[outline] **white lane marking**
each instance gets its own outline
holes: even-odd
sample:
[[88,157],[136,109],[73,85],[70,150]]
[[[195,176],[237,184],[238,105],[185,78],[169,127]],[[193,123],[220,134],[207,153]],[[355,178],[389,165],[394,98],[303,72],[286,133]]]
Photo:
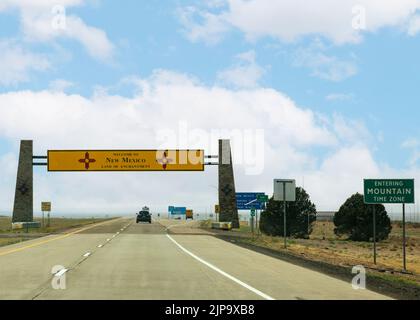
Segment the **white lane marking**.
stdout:
[[87,252],[87,253],[82,256],[84,257],[88,257],[92,254],[89,252]]
[[168,234],[165,235],[177,246],[183,251],[195,259],[208,267],[240,285],[258,295],[263,298],[267,300],[276,300],[270,296],[247,284],[227,273],[217,267],[197,256],[182,246],[176,241]]
[[102,248],[103,247],[102,243],[101,245],[98,245],[98,248]]
[[56,277],[60,277],[64,275],[68,270],[69,269],[62,269],[55,274]]
[[112,238],[115,238],[116,236],[117,235],[113,235]]
[[105,240],[108,242],[111,240],[109,239]]

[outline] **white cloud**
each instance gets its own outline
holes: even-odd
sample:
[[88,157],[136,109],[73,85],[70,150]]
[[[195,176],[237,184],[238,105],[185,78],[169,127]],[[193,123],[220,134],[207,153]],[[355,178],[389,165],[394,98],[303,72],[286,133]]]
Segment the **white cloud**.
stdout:
[[[268,193],[272,192],[271,187],[273,177],[280,177],[309,170],[325,170],[319,166],[321,159],[310,151],[318,147],[327,148],[334,155],[343,143],[346,137],[336,132],[333,125],[327,124],[311,111],[297,107],[294,102],[280,92],[272,89],[230,90],[220,87],[208,87],[187,76],[166,71],[159,71],[149,78],[130,80],[140,86],[134,97],[125,97],[98,92],[91,98],[51,91],[19,91],[0,94],[0,138],[14,145],[13,151],[16,158],[19,139],[34,139],[35,154],[45,154],[47,149],[140,149],[152,149],[170,145],[174,148],[205,148],[207,154],[217,153],[215,146],[218,137],[224,137],[223,130],[213,137],[205,136],[201,140],[200,133],[209,134],[214,129],[237,130],[240,134],[250,130],[265,129],[265,168],[259,176],[246,176],[244,163],[235,165],[238,190],[255,190],[259,188]],[[134,212],[140,205],[147,204],[162,211],[170,204],[186,204],[200,211],[210,210],[217,201],[217,193],[212,186],[217,185],[217,168],[211,167],[204,173],[161,174],[155,173],[69,174],[45,174],[37,169],[35,180],[35,203],[47,198],[54,201],[57,212]],[[10,195],[14,185],[15,173],[15,163],[12,170],[2,171],[3,179],[0,185],[0,210],[10,210]],[[180,140],[180,122],[186,123],[190,134],[186,140]],[[318,202],[321,187],[313,184],[309,191]],[[175,132],[169,142],[161,141],[163,130]],[[4,162],[16,162],[8,154],[0,156]],[[234,140],[234,155],[244,153]],[[252,141],[245,137],[245,145],[253,147]],[[248,151],[250,158],[262,153]],[[344,193],[353,191],[343,185]],[[359,157],[359,148],[351,157]]]
[[[385,27],[392,27],[407,28],[408,33],[407,23],[420,7],[420,0],[389,0],[385,1],[371,0],[342,0],[338,1],[326,0],[311,1],[301,0],[284,0],[280,1],[266,0],[225,0],[226,9],[222,10],[218,7],[215,13],[211,7],[199,9],[195,20],[191,15],[189,25],[183,25],[188,30],[200,30],[201,38],[206,38],[209,33],[213,38],[223,36],[214,33],[226,33],[226,27],[217,29],[208,21],[218,21],[219,25],[231,26],[245,33],[247,38],[252,40],[261,37],[268,36],[289,42],[310,35],[323,36],[337,44],[348,43],[355,43],[361,41],[364,32],[374,32]],[[353,24],[354,19],[358,17],[359,11],[352,12],[355,7],[364,9],[366,21],[366,30],[354,29]],[[211,19],[200,20],[210,15]]]
[[47,58],[43,55],[30,53],[17,44],[13,41],[9,41],[0,41],[0,84],[5,86],[16,85],[20,83],[30,81],[30,73],[34,71],[44,71],[50,68],[50,64]]
[[341,141],[351,142],[349,143],[357,145],[360,143],[364,144],[370,141],[372,137],[369,131],[366,127],[364,123],[359,120],[350,119],[346,119],[339,115],[335,114],[333,116],[333,126],[335,131],[337,135]]
[[402,143],[402,147],[405,148],[416,148],[420,146],[420,141],[418,139],[414,138],[409,138]]
[[414,167],[419,163],[420,159],[420,140],[416,138],[410,138],[406,140],[401,144],[402,149],[403,148],[408,149],[411,151],[411,155],[408,161],[408,164],[412,167]]
[[[68,7],[79,6],[84,4],[87,0],[63,0],[58,2],[55,0],[47,0],[35,1],[25,0],[21,1],[17,0],[6,0],[0,7],[0,11],[9,9],[18,8],[20,12],[21,20],[22,30],[27,41],[46,42],[62,37],[73,39],[81,43],[92,57],[105,61],[111,60],[113,56],[114,46],[104,31],[98,28],[87,25],[82,19],[74,15],[69,15],[66,11],[62,12],[57,4],[66,10]],[[65,19],[61,18],[65,16]]]
[[[229,30],[229,27],[222,17],[212,13],[200,10],[194,7],[190,6],[189,7],[179,8],[177,11],[177,15],[180,22],[183,27],[183,31],[188,39],[193,42],[202,41],[210,45],[218,43],[223,38],[223,34]],[[196,23],[197,16],[203,23]]]
[[[334,209],[348,196],[361,188],[363,177],[381,174],[383,169],[376,164],[368,147],[369,137],[363,134],[353,135],[352,131],[363,131],[363,126],[357,122],[340,118],[321,117],[311,111],[299,107],[288,97],[274,89],[258,88],[250,90],[231,90],[216,86],[209,87],[186,75],[161,70],[146,79],[132,78],[126,81],[138,85],[135,96],[125,97],[99,92],[90,98],[53,91],[19,91],[0,94],[0,138],[14,145],[13,152],[0,155],[0,163],[2,170],[0,185],[0,211],[11,211],[19,139],[34,139],[35,154],[43,155],[49,149],[150,149],[166,147],[179,148],[205,148],[207,154],[217,154],[217,138],[226,136],[222,133],[209,137],[213,129],[236,130],[241,133],[251,130],[264,129],[265,137],[264,170],[259,176],[246,176],[244,164],[235,164],[235,174],[238,191],[262,191],[272,194],[272,178],[299,178],[305,175],[305,186],[320,209]],[[88,214],[103,212],[133,213],[142,205],[150,205],[153,209],[166,210],[167,205],[187,205],[200,212],[210,211],[217,200],[217,168],[209,166],[204,173],[113,173],[106,174],[87,173],[46,173],[42,168],[36,170],[35,183],[35,204],[48,198],[54,202],[57,214],[81,212]],[[175,133],[169,136],[169,141],[163,141],[161,133],[169,131]],[[181,140],[183,126],[183,122],[187,126],[188,136]],[[234,156],[244,151],[238,149],[236,138],[234,143]],[[248,154],[246,158],[260,156],[261,152],[254,151]],[[245,139],[244,143],[254,149],[250,139]],[[322,153],[313,152],[321,146]]]
[[51,91],[56,92],[65,92],[66,90],[71,88],[74,87],[74,83],[71,82],[63,79],[57,79],[55,80],[50,82],[49,87]]
[[293,59],[293,65],[297,67],[305,67],[311,69],[311,75],[326,80],[336,82],[342,81],[357,74],[358,69],[354,58],[346,60],[331,56],[326,53],[327,48],[319,39],[312,42],[309,46],[300,48],[295,53]]
[[416,15],[414,16],[413,16],[409,23],[408,29],[408,33],[410,36],[414,36],[417,35],[418,32],[420,32],[420,15]]
[[311,195],[318,205],[318,207],[330,210],[338,210],[339,206],[351,195],[357,192],[363,192],[363,178],[378,176],[382,175],[381,168],[376,164],[368,147],[364,146],[351,146],[349,147],[344,147],[326,157],[318,168],[299,174],[304,176],[305,180],[305,188],[311,191]]
[[260,66],[256,63],[256,56],[254,51],[250,51],[237,55],[236,59],[238,60],[235,65],[218,73],[218,80],[225,84],[233,86],[239,88],[252,88],[257,87],[260,79],[265,73],[265,69]]

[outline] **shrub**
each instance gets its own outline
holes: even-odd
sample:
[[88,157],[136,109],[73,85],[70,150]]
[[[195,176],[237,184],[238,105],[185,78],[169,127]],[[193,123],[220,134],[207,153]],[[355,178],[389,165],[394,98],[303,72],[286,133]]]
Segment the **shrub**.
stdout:
[[335,234],[339,236],[347,235],[350,240],[357,241],[373,241],[373,210],[376,210],[376,241],[387,239],[392,229],[391,221],[383,205],[382,204],[370,205],[364,203],[363,195],[356,193],[348,199],[346,201],[340,208],[338,212],[334,215]]

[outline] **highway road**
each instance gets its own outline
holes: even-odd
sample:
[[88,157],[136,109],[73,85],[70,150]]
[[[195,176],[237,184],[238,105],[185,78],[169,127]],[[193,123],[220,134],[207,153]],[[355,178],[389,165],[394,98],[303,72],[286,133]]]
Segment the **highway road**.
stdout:
[[[153,299],[189,300],[198,299],[232,300],[241,299],[253,300],[260,299],[388,299],[387,297],[365,290],[354,290],[351,284],[235,245],[208,235],[169,235],[165,227],[156,221],[151,224],[135,224],[134,219],[123,218],[73,231],[66,234],[54,235],[0,248],[0,299],[45,299],[49,300],[72,299]],[[57,289],[59,275],[66,289]]]

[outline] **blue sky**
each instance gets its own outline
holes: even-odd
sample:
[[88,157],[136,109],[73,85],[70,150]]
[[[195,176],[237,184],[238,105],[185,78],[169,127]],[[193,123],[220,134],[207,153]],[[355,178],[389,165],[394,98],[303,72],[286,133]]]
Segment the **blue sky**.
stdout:
[[[182,120],[208,131],[213,128],[246,129],[250,117],[256,117],[256,128],[265,130],[266,143],[265,168],[270,167],[270,160],[283,165],[278,172],[266,169],[250,182],[246,173],[239,172],[240,189],[259,187],[270,193],[272,175],[308,176],[307,181],[322,209],[333,209],[351,193],[361,189],[356,180],[348,181],[348,186],[333,199],[317,193],[317,179],[333,180],[335,168],[341,168],[343,183],[353,175],[397,175],[415,177],[419,173],[420,145],[420,130],[417,124],[420,113],[420,61],[420,2],[414,0],[392,1],[379,5],[374,1],[344,1],[340,6],[321,0],[301,8],[298,3],[290,10],[289,1],[252,0],[164,1],[57,0],[29,1],[6,0],[0,7],[0,116],[9,119],[0,122],[0,156],[3,160],[17,152],[17,140],[32,137],[40,152],[51,146],[59,148],[58,138],[62,135],[63,147],[83,145],[83,137],[74,136],[74,141],[68,141],[67,133],[55,133],[52,128],[41,131],[36,117],[50,116],[45,124],[59,122],[44,103],[67,108],[56,112],[69,114],[68,124],[74,120],[78,125],[87,119],[71,111],[72,104],[92,105],[92,110],[81,112],[90,116],[90,125],[109,125],[100,108],[119,114],[126,104],[136,110],[120,119],[123,127],[136,124],[149,132],[156,131],[157,126],[147,119],[148,112],[159,110],[162,117],[173,111],[163,104],[172,100],[161,97],[159,88],[179,90],[179,102],[191,103],[190,108],[213,108],[201,104],[201,98],[207,98],[216,104],[225,105],[222,96],[229,96],[230,103],[239,105],[245,95],[251,104],[236,114],[234,123],[207,123],[200,125],[199,112],[196,119],[176,103],[171,107],[180,110],[172,120],[175,129]],[[125,144],[136,148],[136,140],[129,142],[114,136],[106,143],[99,134],[85,144],[91,146],[115,147]],[[59,3],[66,9],[66,29],[52,30],[51,23],[56,16],[51,11]],[[279,144],[267,138],[282,133],[281,121],[293,124],[305,123],[303,139],[296,128],[285,129],[284,142]],[[20,113],[29,112],[25,108],[35,109],[33,127],[19,128]],[[191,204],[201,208],[211,208],[215,197],[206,198],[204,188],[201,195]],[[276,124],[264,126],[264,122],[277,107],[285,109],[277,115],[285,118]],[[1,189],[8,190],[15,167],[4,173]],[[269,101],[259,96],[268,90],[279,96]],[[359,17],[367,24],[356,30],[352,22]],[[58,196],[64,210],[70,210],[66,197]],[[347,161],[360,163],[361,168],[353,167],[347,172]],[[185,202],[190,198],[180,195],[170,200]],[[229,110],[215,108],[213,112],[231,114]],[[149,97],[145,92],[147,86],[154,88]],[[153,205],[167,206],[156,198]],[[267,103],[260,113],[257,103]],[[7,211],[11,205],[5,203],[0,210]],[[40,179],[45,179],[45,173],[39,170]],[[7,190],[2,202],[12,193]],[[46,194],[54,192],[45,185]],[[107,201],[103,199],[103,208],[107,208]],[[218,94],[216,89],[223,90],[224,94]]]

